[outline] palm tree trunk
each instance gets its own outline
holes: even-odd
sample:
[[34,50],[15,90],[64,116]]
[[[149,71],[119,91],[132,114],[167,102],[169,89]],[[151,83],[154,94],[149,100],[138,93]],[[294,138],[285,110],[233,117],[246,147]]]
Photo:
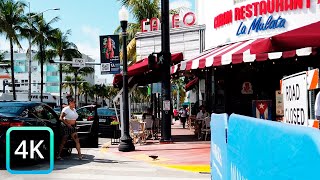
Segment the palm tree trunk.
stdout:
[[[62,94],[62,65],[60,62],[59,67],[59,79],[60,83],[59,88],[60,104],[60,109],[62,110],[63,99]],[[62,61],[62,56],[60,56],[60,61]]]
[[42,44],[40,44],[40,52],[41,58],[40,58],[41,78],[41,82],[40,87],[41,85],[40,98],[41,102],[43,102],[43,93],[44,89],[42,88],[44,88],[43,84],[44,82],[43,78],[44,80],[44,66],[43,68],[44,64],[44,57],[45,59],[44,54],[44,49]]
[[16,100],[16,94],[15,85],[14,70],[14,65],[13,52],[14,54],[13,49],[13,43],[11,38],[10,41],[10,54],[11,58],[10,56],[11,60],[10,58],[11,62],[11,78],[12,84],[11,82],[12,86],[13,96],[13,100]]

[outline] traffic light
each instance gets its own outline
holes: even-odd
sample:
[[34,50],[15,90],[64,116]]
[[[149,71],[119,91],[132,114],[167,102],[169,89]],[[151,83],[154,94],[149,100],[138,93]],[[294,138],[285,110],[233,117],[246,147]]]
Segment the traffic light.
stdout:
[[151,71],[155,66],[156,62],[156,57],[152,54],[151,53],[148,57],[148,67]]
[[164,62],[164,58],[163,53],[159,52],[161,53],[157,53],[157,60],[158,58],[157,64],[161,66],[161,64],[162,66]]

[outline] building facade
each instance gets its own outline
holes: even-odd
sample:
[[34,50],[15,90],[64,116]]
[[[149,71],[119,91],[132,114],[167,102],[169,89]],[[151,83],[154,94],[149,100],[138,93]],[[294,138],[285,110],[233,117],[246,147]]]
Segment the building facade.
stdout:
[[[206,54],[200,55],[196,58],[186,60],[187,66],[183,66],[182,62],[178,69],[178,72],[190,72],[196,75],[204,74],[206,81],[205,85],[206,93],[213,97],[205,104],[214,112],[231,114],[234,113],[266,119],[273,120],[284,118],[283,105],[277,100],[282,99],[280,81],[284,77],[297,73],[319,68],[319,47],[302,46],[293,50],[282,45],[280,50],[251,53],[252,48],[256,42],[270,40],[270,42],[277,43],[271,40],[276,35],[290,32],[320,22],[320,4],[318,1],[306,0],[243,0],[239,1],[233,0],[196,0],[196,12],[198,19],[198,24],[204,24],[206,28],[205,34]],[[308,95],[309,109],[309,118],[312,119],[313,111],[313,101],[316,93],[310,91]],[[304,33],[314,36],[310,29]],[[295,36],[285,38],[293,40],[297,38],[302,38]],[[298,35],[303,36],[303,32]]]
[[[29,59],[26,53],[22,53],[14,52],[14,68],[15,74],[16,92],[24,93],[28,93],[29,88],[28,83],[29,85]],[[44,72],[43,76],[44,80],[44,93],[49,93],[59,95],[60,80],[59,77],[59,64],[49,63],[44,63]],[[40,82],[41,84],[41,67],[39,62],[34,58],[36,52],[32,53],[31,74],[31,93],[39,93],[41,90]],[[9,84],[4,86],[4,82],[11,83],[11,77],[10,68],[6,69],[0,69],[0,92],[6,92],[4,93],[12,92],[12,88]],[[95,82],[95,78],[94,73],[82,77],[93,86]],[[95,60],[84,54],[83,57],[88,62],[95,62]],[[10,60],[10,53],[5,53],[5,60]],[[66,76],[74,76],[71,74],[67,74],[63,73],[63,81]],[[63,93],[69,92],[69,89],[63,89]],[[89,67],[95,68],[93,65]],[[60,61],[57,58],[56,61]]]

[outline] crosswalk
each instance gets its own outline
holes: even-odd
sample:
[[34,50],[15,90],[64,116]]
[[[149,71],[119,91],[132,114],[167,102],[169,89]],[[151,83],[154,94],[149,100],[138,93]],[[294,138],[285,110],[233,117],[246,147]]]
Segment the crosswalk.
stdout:
[[[127,159],[120,157],[111,157],[106,153],[101,152],[96,150],[88,150],[84,152],[91,155],[85,157],[87,158],[81,161],[77,160],[75,155],[68,159],[62,160],[55,163],[54,171],[50,174],[46,175],[12,175],[4,170],[0,170],[0,180],[5,180],[64,180],[62,179],[69,180],[77,179],[84,180],[99,180],[112,179],[123,180],[121,179],[130,180],[209,180],[211,175],[186,172],[168,169],[140,162]],[[40,164],[33,167],[33,169],[42,170],[48,169],[48,165],[44,164]]]

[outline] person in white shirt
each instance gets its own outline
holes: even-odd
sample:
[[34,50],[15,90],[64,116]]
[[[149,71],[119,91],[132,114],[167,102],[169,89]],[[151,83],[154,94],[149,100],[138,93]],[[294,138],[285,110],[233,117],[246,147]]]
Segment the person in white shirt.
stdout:
[[77,120],[79,116],[76,111],[75,106],[75,102],[73,98],[69,98],[68,101],[69,106],[64,107],[62,111],[60,116],[60,120],[62,121],[61,125],[62,133],[62,139],[57,158],[58,160],[62,159],[60,155],[67,140],[68,136],[72,135],[71,136],[73,140],[74,140],[76,144],[76,148],[78,152],[79,160],[82,160],[83,157],[81,153],[80,144],[78,136],[76,129],[76,120]]
[[197,113],[196,119],[203,119],[207,117],[209,117],[209,113],[207,112],[206,111],[205,105],[204,107],[202,104],[202,107],[201,105],[199,109],[201,110]]
[[188,115],[188,113],[186,109],[187,108],[182,107],[184,108],[181,108],[179,112],[180,118],[180,120],[183,126],[183,129],[185,129],[185,126]]
[[317,120],[320,120],[320,91],[319,91],[316,97],[314,108],[315,108],[315,116]]

